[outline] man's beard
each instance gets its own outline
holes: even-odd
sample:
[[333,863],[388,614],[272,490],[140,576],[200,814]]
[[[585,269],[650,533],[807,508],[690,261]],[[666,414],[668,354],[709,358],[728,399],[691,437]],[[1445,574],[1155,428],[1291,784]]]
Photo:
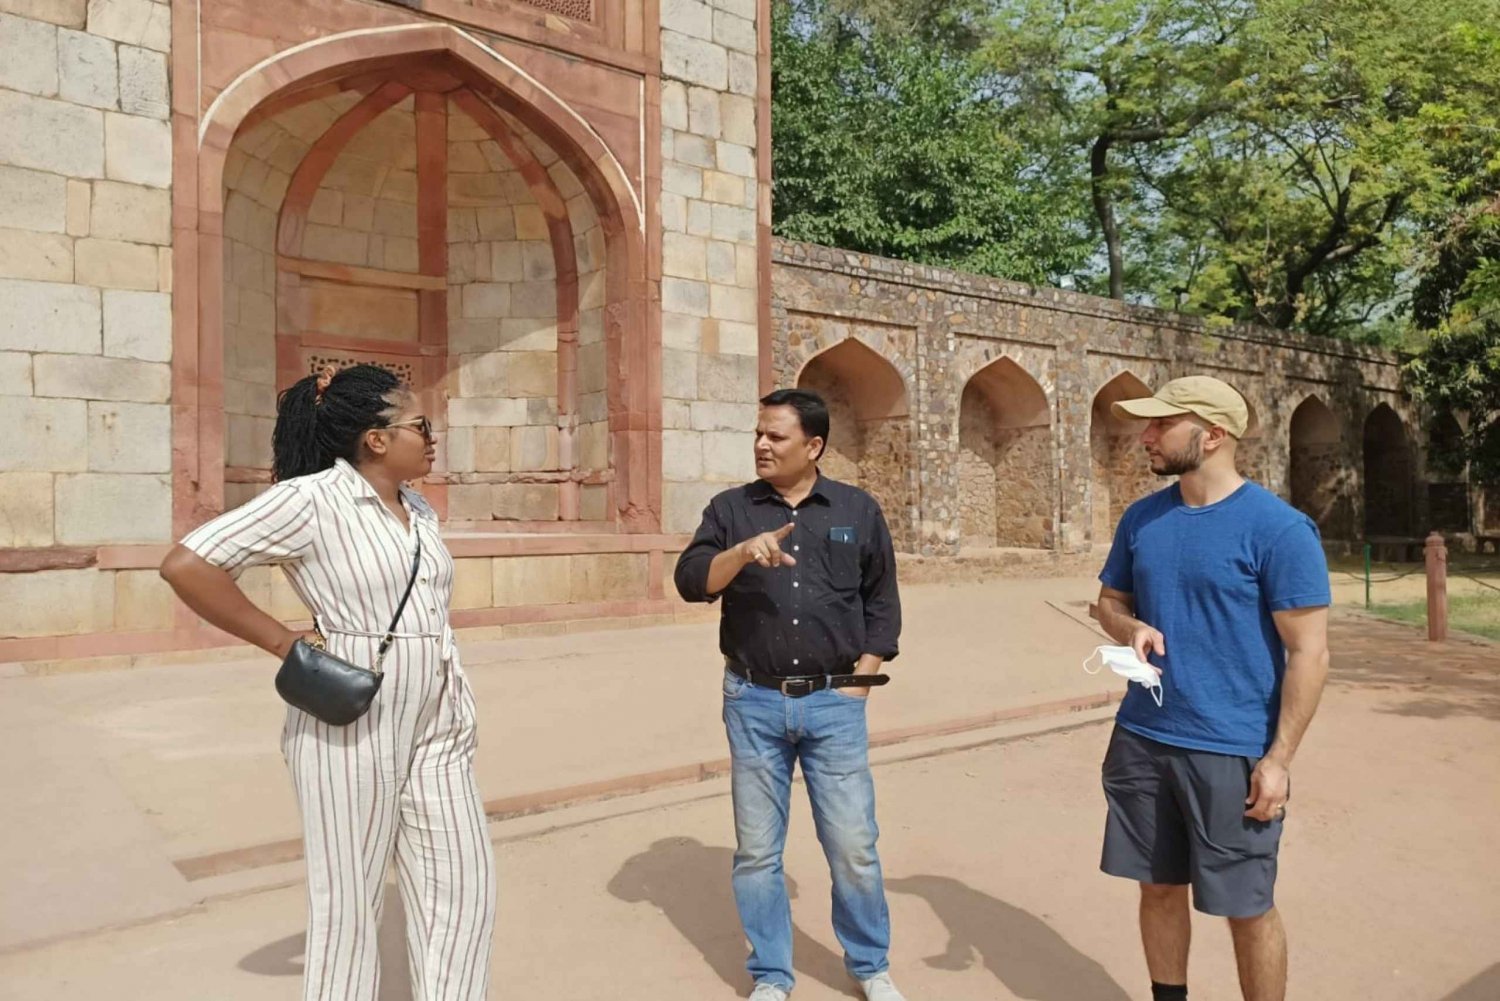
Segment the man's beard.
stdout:
[[1194,428],[1189,442],[1181,451],[1172,454],[1162,453],[1160,459],[1161,467],[1152,466],[1152,472],[1160,476],[1179,476],[1195,471],[1201,466],[1203,459],[1202,438],[1203,432],[1201,428]]

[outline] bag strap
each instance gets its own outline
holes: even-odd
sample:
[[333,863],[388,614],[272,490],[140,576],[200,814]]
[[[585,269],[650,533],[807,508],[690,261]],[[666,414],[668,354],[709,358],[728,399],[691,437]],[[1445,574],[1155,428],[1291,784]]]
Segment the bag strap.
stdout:
[[407,604],[419,571],[421,554],[420,531],[414,533],[416,537],[416,545],[413,556],[411,572],[407,585],[390,624],[379,645],[374,669],[376,673],[380,673],[384,658],[393,642],[396,627]]

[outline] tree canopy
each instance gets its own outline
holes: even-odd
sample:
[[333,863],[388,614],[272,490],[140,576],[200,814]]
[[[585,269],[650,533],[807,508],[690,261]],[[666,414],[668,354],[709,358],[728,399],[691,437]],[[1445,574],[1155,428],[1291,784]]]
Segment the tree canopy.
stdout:
[[1496,287],[1495,221],[1500,200],[1500,0],[1010,0],[776,0],[773,54],[774,226],[780,235],[1019,279],[1068,285],[1226,322],[1417,344],[1482,312],[1485,289]]
[[779,235],[921,262],[1045,283],[1081,265],[1089,253],[1087,232],[1076,211],[1050,197],[1048,186],[1032,181],[1040,171],[1023,145],[1003,128],[1004,109],[986,85],[983,66],[961,50],[952,50],[918,34],[875,32],[859,20],[817,3],[777,1],[773,44],[774,226]]

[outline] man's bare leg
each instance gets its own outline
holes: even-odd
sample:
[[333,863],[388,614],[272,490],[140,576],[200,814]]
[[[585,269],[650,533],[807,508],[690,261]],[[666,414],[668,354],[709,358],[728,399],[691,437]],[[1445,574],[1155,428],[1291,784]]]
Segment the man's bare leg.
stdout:
[[1273,907],[1261,915],[1250,918],[1230,918],[1229,923],[1232,934],[1242,994],[1245,1001],[1284,1001],[1287,975],[1287,947],[1284,927],[1277,910]]
[[1189,886],[1141,883],[1140,917],[1141,934],[1149,973],[1153,982],[1164,984],[1186,984],[1191,927],[1188,899]]

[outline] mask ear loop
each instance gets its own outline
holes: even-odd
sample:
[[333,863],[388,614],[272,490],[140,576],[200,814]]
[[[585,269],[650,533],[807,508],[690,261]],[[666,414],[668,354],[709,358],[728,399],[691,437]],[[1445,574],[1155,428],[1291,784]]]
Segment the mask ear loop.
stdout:
[[[1104,647],[1097,647],[1082,663],[1082,667],[1085,672],[1091,675],[1097,674],[1103,669],[1104,663],[1102,651]],[[1090,669],[1089,665],[1096,657],[1100,660],[1096,667]]]
[[1163,691],[1162,687],[1159,683],[1151,686],[1146,686],[1158,708],[1163,707]]

